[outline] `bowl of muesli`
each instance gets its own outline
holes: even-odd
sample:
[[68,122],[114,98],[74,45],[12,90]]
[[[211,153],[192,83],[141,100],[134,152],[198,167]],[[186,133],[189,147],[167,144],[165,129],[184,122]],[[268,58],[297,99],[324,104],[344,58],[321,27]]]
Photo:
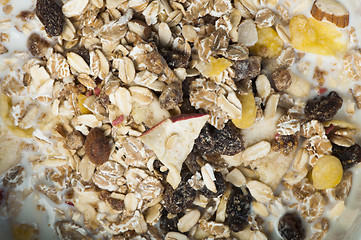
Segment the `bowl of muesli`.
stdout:
[[361,43],[361,1],[351,0],[138,0],[1,0],[0,25],[0,239],[180,239],[283,239],[287,240],[320,239],[359,239],[361,220],[359,197],[361,193],[359,166],[361,161]]

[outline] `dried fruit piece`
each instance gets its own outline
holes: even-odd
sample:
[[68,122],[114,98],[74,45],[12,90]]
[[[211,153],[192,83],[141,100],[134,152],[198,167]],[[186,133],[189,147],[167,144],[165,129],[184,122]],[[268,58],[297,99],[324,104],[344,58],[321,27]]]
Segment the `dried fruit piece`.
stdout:
[[221,73],[228,68],[232,66],[232,62],[224,58],[220,58],[216,59],[217,58],[210,57],[209,60],[209,62],[203,66],[202,65],[202,69],[199,70],[201,71],[203,75],[210,77],[219,75]]
[[342,165],[340,161],[337,157],[330,155],[326,155],[318,159],[318,160],[314,166],[312,172],[312,176],[313,184],[316,189],[323,189],[332,188],[338,185],[342,179],[343,173]]
[[41,57],[45,56],[46,52],[46,51],[50,46],[49,42],[48,42],[44,39],[38,34],[36,33],[32,33],[29,37],[27,41],[27,46],[31,54],[36,57]]
[[349,13],[347,9],[340,3],[334,0],[316,0],[313,4],[311,11],[311,15],[316,19],[320,21],[321,21],[325,18],[329,21],[333,23],[337,26],[341,28],[348,26],[349,22]]
[[91,129],[85,141],[85,151],[91,162],[97,165],[100,165],[108,161],[111,149],[110,146],[108,139],[105,136],[103,131],[99,128],[95,128]]
[[159,220],[159,225],[160,229],[164,231],[164,233],[175,231],[179,230],[178,229],[178,226],[177,226],[179,218],[177,215],[173,216],[175,215],[171,216],[165,209],[164,211],[163,209],[162,214]]
[[223,194],[226,189],[226,187],[225,182],[221,173],[219,172],[214,172],[214,175],[216,179],[214,182],[215,182],[215,187],[216,185],[217,192],[213,192],[210,190],[205,186],[199,190],[202,194],[208,198],[214,198],[219,196]]
[[169,49],[162,48],[159,52],[165,60],[166,61],[168,65],[172,70],[178,68],[185,68],[188,66],[189,60],[189,56],[176,52],[172,50],[167,50]]
[[293,47],[301,51],[313,53],[323,55],[335,55],[333,56],[342,55],[346,50],[347,44],[346,40],[343,39],[342,34],[337,27],[330,23],[324,22],[320,22],[311,18],[307,19],[305,16],[299,15],[292,18],[290,22],[291,44]]
[[192,203],[196,197],[196,190],[195,190],[191,187],[187,181],[191,176],[192,175],[188,174],[182,176],[182,181],[175,190],[172,186],[168,184],[165,192],[164,197],[165,204],[164,206],[167,211],[174,214],[180,213],[186,210]]
[[61,34],[63,29],[63,21],[64,16],[62,10],[62,9],[57,3],[55,0],[37,0],[36,7],[36,14],[39,19],[41,22],[45,27],[46,32],[51,36],[57,36]]
[[232,67],[235,71],[235,76],[234,81],[240,81],[244,79],[252,79],[256,77],[260,74],[261,68],[261,64],[262,58],[258,56],[252,56],[244,60],[234,61],[234,63]]
[[310,120],[314,119],[323,122],[331,120],[333,117],[342,106],[343,101],[342,99],[336,92],[332,91],[327,96],[323,96],[319,98],[316,98],[312,100],[309,100],[306,105],[304,110],[306,117]]
[[241,133],[232,122],[228,122],[223,129],[219,130],[207,123],[200,132],[199,137],[195,141],[195,147],[196,151],[203,155],[221,154],[222,155],[234,155],[245,149],[244,148],[244,142]]
[[267,58],[271,58],[279,56],[283,48],[283,44],[284,44],[283,40],[279,37],[277,33],[273,28],[269,27],[265,28],[259,28],[257,29],[258,35],[258,40],[256,44],[250,48],[252,54]]
[[170,84],[169,84],[164,88],[160,97],[159,98],[160,106],[164,109],[168,110],[176,108],[178,105],[182,100],[183,96],[182,87],[181,83],[175,82]]
[[248,217],[250,213],[252,198],[247,188],[243,188],[243,187],[240,188],[234,187],[232,192],[227,202],[226,213],[226,222],[229,226],[232,231],[238,232],[244,229],[246,226],[248,222]]
[[283,91],[287,89],[291,86],[292,80],[291,75],[288,69],[281,68],[277,68],[272,74],[272,77],[276,90],[281,91]]
[[78,103],[79,109],[81,114],[88,114],[92,113],[89,109],[84,106],[84,103],[87,98],[85,95],[81,94],[79,94],[78,97]]
[[235,125],[237,127],[241,129],[243,129],[251,127],[254,123],[256,119],[257,112],[257,108],[255,103],[255,99],[253,93],[254,92],[250,92],[246,94],[237,94],[237,96],[240,101],[242,105],[242,117],[239,119],[232,119],[232,121]]
[[338,158],[341,162],[344,170],[351,168],[351,167],[360,162],[361,162],[361,146],[358,144],[354,144],[353,146],[349,147],[345,147],[339,146],[334,144],[332,147],[332,155],[333,155]]
[[287,213],[280,218],[278,225],[278,231],[283,238],[283,239],[290,240],[301,240],[305,239],[306,235],[305,231],[302,225],[302,221],[298,214],[294,212],[290,213]]

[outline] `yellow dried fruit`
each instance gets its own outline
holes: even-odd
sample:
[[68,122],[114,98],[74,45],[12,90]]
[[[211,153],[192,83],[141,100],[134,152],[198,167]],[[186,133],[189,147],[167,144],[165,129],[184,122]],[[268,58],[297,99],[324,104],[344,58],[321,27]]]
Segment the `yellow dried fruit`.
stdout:
[[209,62],[205,67],[203,72],[202,70],[202,74],[209,77],[216,76],[218,75],[231,66],[232,66],[232,62],[224,58],[220,58],[216,59],[216,58],[211,57],[209,58]]
[[15,135],[19,137],[26,138],[31,138],[34,130],[33,128],[25,129],[23,129],[19,127],[14,125],[13,121],[10,117],[10,109],[12,105],[11,100],[6,94],[2,94],[0,97],[0,109],[1,117],[3,121],[9,130]]
[[267,58],[271,58],[279,56],[283,48],[284,43],[277,33],[273,28],[269,27],[265,28],[257,28],[258,38],[258,40],[256,44],[250,48],[252,54]]
[[89,114],[92,112],[84,106],[84,103],[87,97],[85,95],[81,94],[79,94],[78,97],[78,103],[79,109],[81,114]]
[[322,157],[321,157],[314,166],[312,172],[312,178],[313,184],[316,189],[325,189],[332,188],[338,185],[340,182],[342,178],[343,174],[343,170],[342,165],[340,161],[337,157],[330,155],[326,155]]
[[237,94],[238,99],[239,99],[242,105],[242,117],[239,119],[232,119],[232,121],[238,128],[243,129],[251,127],[254,123],[256,119],[257,109],[254,96],[252,92],[250,92],[246,94]]
[[38,230],[33,227],[33,226],[26,224],[16,224],[11,227],[11,230],[14,240],[29,240],[36,239],[36,238],[38,234]]
[[333,24],[328,22],[321,22],[316,20],[312,18],[307,19],[304,15],[299,15],[292,18],[289,25],[291,36],[291,45],[295,48],[301,51],[317,54],[324,55],[330,55],[334,56],[343,55],[346,51],[347,47],[347,43],[346,38],[342,34],[340,30]]

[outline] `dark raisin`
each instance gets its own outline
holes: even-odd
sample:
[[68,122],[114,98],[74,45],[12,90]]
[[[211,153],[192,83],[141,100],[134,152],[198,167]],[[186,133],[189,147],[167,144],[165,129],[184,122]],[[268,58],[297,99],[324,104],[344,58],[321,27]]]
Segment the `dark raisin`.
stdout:
[[293,134],[295,135],[279,135],[271,142],[272,146],[272,149],[275,151],[280,151],[285,155],[287,155],[298,146],[299,139],[299,135]]
[[188,114],[197,113],[197,110],[192,106],[190,101],[188,97],[183,97],[183,99],[180,109],[183,114]]
[[248,222],[248,218],[250,214],[252,198],[247,188],[243,188],[233,187],[232,193],[231,194],[227,202],[226,213],[226,222],[229,226],[232,231],[238,232],[242,230],[247,226]]
[[168,232],[174,231],[178,231],[178,227],[177,226],[179,218],[177,215],[172,216],[172,218],[168,218],[170,214],[165,210],[163,210],[159,221],[160,225],[159,224],[160,229],[162,229],[165,233]]
[[61,6],[59,6],[55,0],[37,0],[36,7],[36,14],[39,19],[44,26],[47,33],[51,36],[57,36],[61,34],[63,29],[63,25],[64,17]]
[[193,150],[187,157],[184,163],[189,170],[192,174],[195,174],[196,172],[201,170],[201,168],[197,161],[197,157],[198,159],[199,157]]
[[359,144],[355,144],[350,147],[344,147],[333,144],[332,147],[332,155],[333,155],[338,158],[341,162],[344,170],[351,168],[351,167],[360,162],[361,162],[361,147]]
[[314,119],[323,122],[331,120],[336,114],[338,110],[342,107],[343,100],[342,99],[336,92],[332,91],[326,96],[321,96],[323,97],[313,99],[308,101],[304,110],[306,117],[310,120]]
[[181,68],[185,68],[188,66],[189,60],[189,56],[186,55],[181,53],[175,52],[175,51],[162,48],[159,52],[165,60],[170,68],[172,69]]
[[82,57],[87,64],[90,65],[90,55],[89,50],[82,46],[81,47],[77,46],[79,47],[75,47],[69,50],[71,52],[73,52],[77,54]]
[[241,132],[237,128],[233,123],[228,121],[223,129],[219,130],[207,123],[203,128],[199,136],[195,141],[195,148],[200,154],[205,155],[219,154],[224,155],[234,155],[245,149],[244,148],[244,143]]
[[31,54],[36,57],[42,57],[45,55],[46,51],[50,46],[49,42],[48,42],[44,39],[38,34],[36,33],[32,33],[29,37],[27,41],[27,46]]
[[59,239],[68,240],[76,240],[91,239],[88,235],[87,230],[82,227],[74,222],[65,220],[63,221],[59,221],[54,224],[54,227]]
[[111,149],[109,142],[104,133],[100,128],[95,128],[91,129],[85,141],[85,152],[88,157],[89,157],[90,161],[97,165],[100,165],[108,161]]
[[184,173],[184,171],[181,172],[182,180],[181,182],[175,190],[171,185],[167,184],[164,196],[165,205],[164,206],[167,211],[174,214],[180,213],[186,210],[193,202],[196,197],[196,190],[195,190],[187,183],[188,179],[193,175],[190,173]]
[[13,188],[21,184],[22,184],[24,175],[24,168],[21,166],[16,166],[12,168],[11,168],[4,177],[3,180],[3,184],[5,187],[9,187]]
[[215,193],[211,191],[205,186],[200,189],[200,193],[207,197],[208,198],[214,198],[219,196],[223,194],[226,189],[226,184],[221,173],[219,172],[214,172],[215,177],[216,179],[215,183],[217,191],[216,193]]
[[289,88],[292,82],[291,76],[289,70],[284,68],[278,68],[272,73],[272,77],[274,85],[276,89],[276,90],[281,91],[285,90]]
[[169,84],[164,88],[162,93],[159,98],[159,100],[161,108],[168,110],[175,109],[182,100],[183,96],[182,90],[182,86],[181,83],[175,82],[170,84]]
[[252,56],[248,58],[247,59],[238,61],[234,61],[234,63],[232,67],[235,71],[235,76],[234,81],[239,81],[245,79],[252,79],[256,77],[260,74],[261,68],[261,64],[262,58],[257,56]]
[[284,214],[279,221],[278,226],[278,231],[282,238],[286,240],[301,240],[305,239],[305,231],[302,225],[302,221],[298,214],[294,212],[290,213],[292,212]]
[[76,130],[74,131],[68,135],[65,141],[65,145],[68,149],[75,150],[76,150],[82,147],[84,143],[85,138],[84,137],[82,133]]

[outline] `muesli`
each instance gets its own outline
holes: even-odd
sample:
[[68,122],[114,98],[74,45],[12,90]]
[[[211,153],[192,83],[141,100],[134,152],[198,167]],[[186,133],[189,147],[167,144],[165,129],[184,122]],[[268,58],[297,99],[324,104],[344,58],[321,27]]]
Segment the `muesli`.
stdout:
[[[14,239],[49,239],[55,236],[63,239],[323,239],[346,207],[347,198],[352,189],[352,179],[361,157],[361,147],[357,142],[360,127],[353,123],[361,108],[361,52],[355,28],[350,20],[353,16],[345,6],[335,0],[298,1],[264,0],[219,0],[209,1],[189,0],[36,0],[30,10],[15,14],[15,2],[6,0],[1,2],[4,14],[0,21],[0,52],[2,56],[1,71],[7,74],[1,79],[0,169],[2,182],[0,190],[0,213],[9,225]],[[7,48],[12,44],[11,29],[26,35],[28,51],[14,51]],[[49,235],[44,235],[44,226],[33,220],[25,221],[21,218],[28,209],[47,215]],[[29,198],[35,203],[29,207]]]

